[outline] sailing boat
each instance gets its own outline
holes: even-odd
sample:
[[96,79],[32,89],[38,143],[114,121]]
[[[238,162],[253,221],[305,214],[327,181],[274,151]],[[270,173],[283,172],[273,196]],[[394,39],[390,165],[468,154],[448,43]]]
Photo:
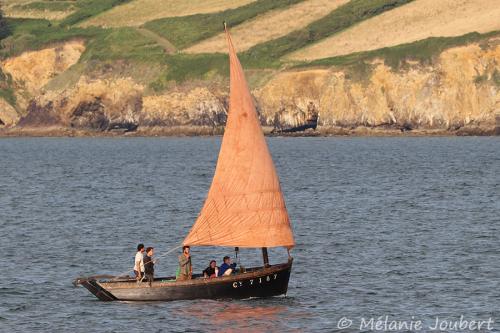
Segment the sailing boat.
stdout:
[[137,283],[135,279],[129,278],[107,279],[87,278],[77,281],[102,301],[122,300],[127,301],[163,301],[204,298],[208,299],[264,297],[286,294],[293,261],[289,254],[287,263],[269,265],[268,247],[284,247],[290,250],[295,244],[289,218],[277,174],[261,128],[257,113],[228,30],[224,24],[229,49],[230,71],[230,104],[228,117],[213,180],[203,207],[195,223],[182,244],[190,246],[213,246],[243,248],[262,248],[263,266],[237,270],[235,274],[216,278],[204,278],[200,275],[193,275],[192,280],[176,281],[174,277],[156,277],[151,286],[147,283]]

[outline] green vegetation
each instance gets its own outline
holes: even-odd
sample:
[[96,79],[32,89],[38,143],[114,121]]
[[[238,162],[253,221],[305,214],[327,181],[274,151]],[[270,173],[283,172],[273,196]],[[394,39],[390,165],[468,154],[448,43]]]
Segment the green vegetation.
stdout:
[[7,87],[5,88],[0,88],[0,98],[2,98],[8,103],[12,106],[14,107],[16,103],[16,98],[12,89],[13,88]]
[[73,9],[75,2],[55,1],[49,2],[31,2],[26,4],[22,4],[14,6],[15,9],[22,10],[35,10],[46,11],[44,10],[51,11],[68,11]]
[[16,102],[16,98],[15,97],[14,92],[11,86],[12,82],[12,77],[11,79],[10,75],[6,75],[0,68],[0,98],[2,98],[7,101],[10,105],[15,106]]
[[499,72],[496,68],[495,70],[492,77],[493,81],[496,85],[496,86],[500,87],[500,70]]
[[257,67],[261,67],[267,64],[276,65],[277,60],[286,54],[311,44],[324,38],[328,37],[362,21],[382,13],[413,1],[414,0],[353,0],[340,7],[321,19],[316,21],[304,28],[293,32],[280,38],[257,45],[245,52],[243,58],[248,66]]
[[[283,37],[264,43],[260,44],[241,54],[240,59],[246,68],[277,68],[282,65],[281,56],[321,39],[327,37],[363,20],[412,1],[412,0],[354,0],[338,8],[322,19],[317,21],[303,29],[295,31]],[[275,1],[271,4],[265,1],[259,1],[236,9],[213,14],[195,15],[184,17],[163,19],[147,23],[145,27],[162,35],[179,48],[183,48],[221,32],[221,22],[225,20],[232,26],[236,25],[255,16],[259,13],[275,8],[287,6],[299,1]],[[216,55],[200,54],[195,56],[191,55],[179,55],[175,57],[169,57],[170,69],[160,82],[167,80],[178,80],[182,81],[188,78],[205,76],[210,72],[225,73],[227,76],[227,59],[220,62],[221,57]],[[158,89],[163,85],[156,82],[154,88]],[[274,8],[263,8],[264,4]],[[212,66],[207,68],[206,64]]]
[[10,30],[7,25],[6,18],[4,17],[2,9],[0,4],[0,41],[10,35]]
[[486,74],[482,74],[484,75],[477,75],[474,80],[474,83],[479,84],[486,82],[488,79],[488,75]]
[[85,29],[73,27],[71,28],[63,28],[50,22],[51,21],[40,19],[12,19],[10,18],[5,20],[6,24],[5,27],[6,33],[0,43],[0,59],[19,54],[27,50],[34,50],[39,49],[48,44],[76,38],[93,38],[103,33],[103,30],[98,28],[89,28]]
[[[97,60],[105,62],[120,59],[156,64],[167,68],[151,86],[155,89],[160,89],[170,81],[180,82],[188,79],[207,78],[216,74],[228,76],[227,57],[220,54],[205,54],[193,55],[183,54],[167,55],[161,47],[152,40],[139,33],[134,28],[104,29],[96,27],[80,28],[73,25],[128,0],[82,0],[74,2],[77,11],[62,21],[53,23],[46,20],[18,19],[9,19],[7,25],[8,37],[1,42],[0,58],[16,55],[26,50],[38,49],[48,44],[74,38],[87,39],[86,50],[80,61]],[[278,39],[259,45],[240,55],[245,67],[266,68],[276,68],[282,65],[280,57],[284,54],[339,31],[363,20],[412,0],[353,0],[305,28]],[[278,0],[274,1],[258,0],[245,6],[216,13],[195,15],[153,21],[146,24],[147,28],[165,37],[177,47],[182,48],[219,33],[222,29],[222,23],[225,19],[231,27],[270,10],[289,6],[304,0]]]
[[455,37],[433,37],[411,43],[394,46],[371,51],[355,53],[343,56],[322,59],[309,62],[303,62],[294,67],[321,66],[349,66],[359,64],[372,59],[377,58],[384,59],[385,63],[393,68],[397,69],[403,64],[403,60],[415,60],[425,64],[431,62],[434,57],[442,52],[446,49],[457,46],[481,41],[494,36],[500,36],[500,31],[496,31],[484,34],[480,34],[475,32]]
[[144,36],[132,28],[108,29],[104,29],[96,27],[83,28],[75,27],[69,27],[63,28],[46,20],[32,19],[7,19],[7,26],[9,32],[9,36],[1,41],[0,59],[15,55],[27,50],[35,50],[52,43],[73,39],[80,38],[87,40],[86,50],[82,57],[82,60],[104,60],[129,59],[144,62],[159,62],[163,60],[164,56],[164,52],[162,48],[150,39]]
[[150,39],[141,34],[135,28],[121,28],[117,29],[102,30],[91,39],[90,39],[86,46],[86,50],[82,56],[82,60],[99,60],[103,61],[120,59],[125,60],[134,60],[139,62],[156,63],[164,61],[165,55],[163,48]]
[[80,0],[76,2],[77,9],[78,8],[76,12],[70,15],[63,20],[60,24],[62,26],[67,26],[74,25],[89,18],[114,7],[125,3],[132,0]]
[[229,73],[228,55],[220,54],[202,54],[186,55],[178,54],[169,56],[166,58],[165,63],[167,66],[167,70],[159,76],[157,80],[151,84],[151,88],[156,91],[160,91],[166,87],[170,81],[181,82],[191,79],[209,79],[217,75],[227,77]]
[[222,22],[226,21],[230,27],[235,26],[255,17],[270,10],[287,7],[293,4],[300,2],[304,0],[259,0],[238,8],[226,10],[221,12],[208,14],[200,14],[181,17],[175,17],[156,20],[146,23],[144,27],[164,37],[174,44],[178,49],[182,49],[194,44],[199,41],[213,36],[223,31]]
[[[209,80],[217,76],[227,77],[229,73],[227,55],[219,54],[167,54],[162,46],[149,36],[141,33],[135,28],[121,28],[105,29],[98,27],[80,28],[75,24],[129,0],[80,0],[76,1],[54,1],[52,3],[71,4],[77,11],[60,22],[40,19],[2,19],[0,12],[0,59],[16,55],[27,50],[36,50],[57,42],[80,38],[86,40],[86,49],[80,60],[80,66],[72,72],[72,77],[77,77],[78,73],[93,70],[120,60],[141,65],[145,68],[152,68],[146,82],[152,82],[149,87],[157,91],[164,89],[173,81],[178,82],[194,79]],[[259,44],[239,55],[245,68],[280,68],[283,64],[282,56],[337,33],[364,20],[407,3],[413,0],[353,0],[328,14],[323,18],[305,27],[280,38]],[[147,23],[144,27],[166,38],[180,49],[222,32],[222,21],[226,20],[230,26],[234,26],[270,10],[289,6],[304,0],[258,0],[245,6],[216,13],[195,15],[157,20]],[[388,48],[307,62],[287,63],[295,67],[340,65],[348,68],[353,75],[366,76],[371,67],[366,61],[375,58],[382,58],[391,67],[400,67],[404,59],[410,59],[427,62],[447,48],[465,44],[500,35],[500,31],[486,34],[473,33],[458,37],[440,38],[429,38],[425,40]],[[15,104],[15,98],[5,77],[0,74],[0,95]],[[500,73],[496,71],[492,78],[496,84],[500,86]],[[41,0],[26,5],[38,6]]]

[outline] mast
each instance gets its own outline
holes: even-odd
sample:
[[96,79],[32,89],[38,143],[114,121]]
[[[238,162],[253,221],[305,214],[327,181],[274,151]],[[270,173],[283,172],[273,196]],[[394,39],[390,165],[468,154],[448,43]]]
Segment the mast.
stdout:
[[262,247],[262,251],[263,257],[264,267],[269,267],[269,263],[268,252],[267,247]]

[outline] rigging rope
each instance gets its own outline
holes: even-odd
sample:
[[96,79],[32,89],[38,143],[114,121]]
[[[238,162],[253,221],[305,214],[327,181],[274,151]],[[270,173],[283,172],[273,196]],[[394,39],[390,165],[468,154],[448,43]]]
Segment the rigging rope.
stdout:
[[[153,261],[153,263],[156,263],[160,258],[164,257],[174,251],[182,247],[183,245],[181,244],[169,250],[161,255],[156,257]],[[135,271],[132,269],[133,270],[128,270],[116,276],[112,279],[111,279],[112,281],[122,277],[126,274],[127,275],[131,272]],[[143,273],[142,271],[141,273]]]
[[[93,280],[99,278],[110,278],[111,282],[117,279],[126,277],[130,277],[128,274],[134,270],[132,269],[133,270],[128,270],[124,272],[117,275],[100,275],[85,277],[79,277],[74,280],[73,283],[75,286],[79,285],[83,281]],[[161,258],[182,247],[183,245],[181,244],[171,249],[157,257],[156,256],[152,263],[155,263]]]

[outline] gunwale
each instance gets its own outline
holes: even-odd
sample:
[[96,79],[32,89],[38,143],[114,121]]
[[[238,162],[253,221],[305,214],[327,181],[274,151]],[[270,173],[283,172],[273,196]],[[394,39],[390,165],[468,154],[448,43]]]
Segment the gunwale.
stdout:
[[292,260],[289,260],[287,263],[272,265],[268,267],[261,267],[249,268],[249,271],[242,273],[238,273],[227,277],[207,278],[197,278],[183,281],[167,280],[165,279],[174,279],[173,277],[161,278],[157,279],[161,281],[153,281],[151,287],[147,282],[138,283],[133,279],[125,281],[95,281],[99,286],[109,292],[118,289],[167,288],[174,288],[182,286],[205,285],[213,285],[223,283],[239,281],[243,279],[253,278],[268,275],[277,272],[282,271],[292,264]]

